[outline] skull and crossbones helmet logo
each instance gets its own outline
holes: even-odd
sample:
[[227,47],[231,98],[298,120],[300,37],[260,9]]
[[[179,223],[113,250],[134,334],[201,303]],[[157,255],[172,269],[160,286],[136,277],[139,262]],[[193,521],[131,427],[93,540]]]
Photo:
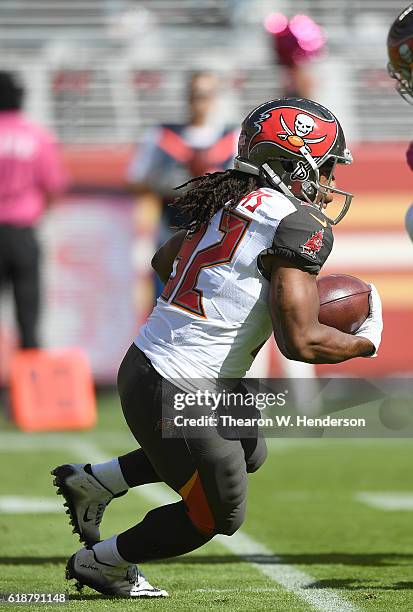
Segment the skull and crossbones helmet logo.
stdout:
[[310,116],[304,113],[298,113],[295,118],[293,129],[290,128],[282,114],[280,116],[280,122],[284,130],[283,132],[276,133],[279,139],[287,142],[294,147],[300,148],[304,146],[310,153],[312,148],[308,145],[319,143],[325,141],[326,135],[316,138],[308,138],[309,134],[313,131],[316,124],[314,119]]

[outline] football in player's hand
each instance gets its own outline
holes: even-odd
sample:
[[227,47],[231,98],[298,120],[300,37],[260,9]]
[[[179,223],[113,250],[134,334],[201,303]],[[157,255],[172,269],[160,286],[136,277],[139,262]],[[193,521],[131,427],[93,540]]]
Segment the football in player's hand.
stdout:
[[320,302],[319,321],[323,324],[337,329],[343,332],[351,334],[355,332],[359,328],[369,315],[369,299],[370,289],[369,285],[359,278],[350,275],[340,274],[333,274],[320,277],[317,281],[317,284]]

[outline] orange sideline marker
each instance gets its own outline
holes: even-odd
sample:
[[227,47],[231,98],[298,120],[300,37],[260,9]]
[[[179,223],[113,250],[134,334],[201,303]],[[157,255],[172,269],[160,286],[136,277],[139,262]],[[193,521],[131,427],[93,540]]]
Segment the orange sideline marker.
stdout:
[[11,360],[10,387],[13,418],[18,427],[26,431],[44,431],[92,428],[96,423],[96,402],[90,365],[84,352],[77,348],[57,350],[31,349],[17,351]]

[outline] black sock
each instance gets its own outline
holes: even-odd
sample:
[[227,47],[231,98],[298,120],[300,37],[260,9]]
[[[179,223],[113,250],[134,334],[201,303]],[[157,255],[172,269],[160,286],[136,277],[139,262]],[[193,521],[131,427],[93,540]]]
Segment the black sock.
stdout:
[[118,458],[122,473],[129,487],[133,487],[149,483],[162,482],[152,466],[143,449],[138,449]]
[[182,555],[198,548],[213,538],[213,534],[204,534],[197,530],[188,517],[183,501],[160,507],[149,512],[140,523],[119,535],[117,539],[117,548],[122,558],[131,563],[139,563],[151,560],[162,559]]

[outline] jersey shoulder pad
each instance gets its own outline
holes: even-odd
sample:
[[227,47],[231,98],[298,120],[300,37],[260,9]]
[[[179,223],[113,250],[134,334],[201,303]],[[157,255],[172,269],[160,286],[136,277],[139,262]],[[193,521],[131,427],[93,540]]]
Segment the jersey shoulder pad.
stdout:
[[325,216],[314,206],[302,204],[299,200],[293,212],[285,216],[278,224],[275,231],[272,246],[260,254],[258,261],[258,266],[263,276],[269,280],[269,275],[262,267],[261,256],[265,254],[276,255],[292,263],[297,267],[312,274],[318,274],[328,257],[332,249],[334,240],[331,225]]
[[294,212],[284,217],[277,226],[274,236],[272,247],[273,254],[284,258],[292,262],[300,268],[310,273],[318,274],[331,252],[334,240],[331,225],[327,219],[320,210],[313,206],[299,203]]

